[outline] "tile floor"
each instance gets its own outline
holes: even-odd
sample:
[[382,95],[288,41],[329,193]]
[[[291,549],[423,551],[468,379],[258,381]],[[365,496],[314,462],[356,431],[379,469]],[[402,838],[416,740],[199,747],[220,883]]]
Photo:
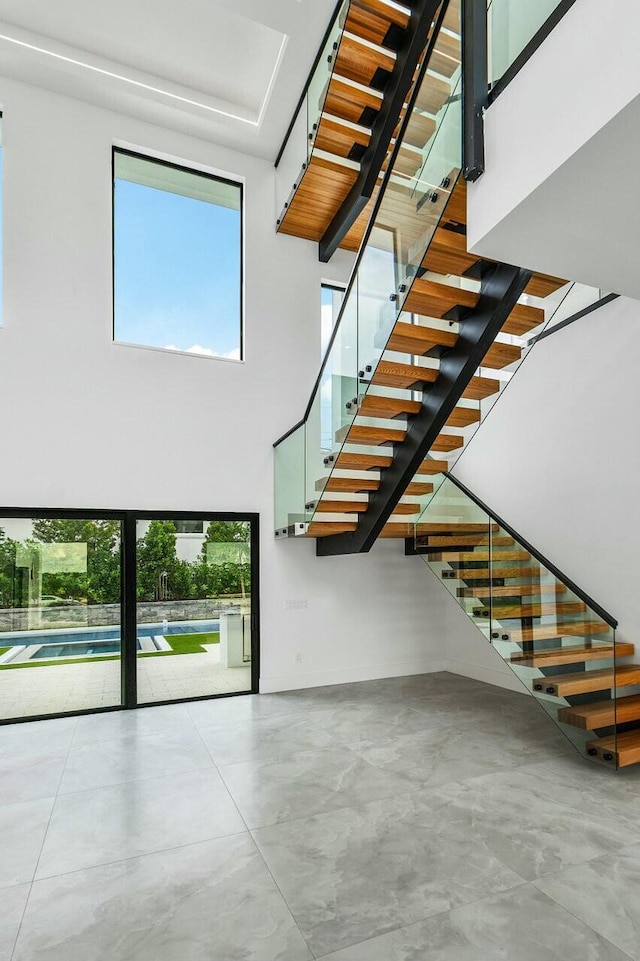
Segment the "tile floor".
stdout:
[[0,728],[0,961],[370,961],[640,961],[640,770],[611,773],[579,759],[530,699],[446,673],[255,697],[251,696]]
[[[61,664],[0,671],[0,718],[13,718],[23,716],[86,710],[119,704],[121,697],[120,658],[109,661],[83,662],[75,664]],[[207,645],[207,653],[139,658],[137,666],[139,702],[157,701],[247,690],[251,688],[251,667],[224,668],[220,663],[219,645]]]

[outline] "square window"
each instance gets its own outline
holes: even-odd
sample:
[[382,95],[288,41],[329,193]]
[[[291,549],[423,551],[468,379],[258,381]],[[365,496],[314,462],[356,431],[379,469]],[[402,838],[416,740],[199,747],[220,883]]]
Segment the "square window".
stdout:
[[114,258],[114,340],[120,343],[236,360],[243,360],[242,315],[242,184],[124,151],[114,150],[113,176]]

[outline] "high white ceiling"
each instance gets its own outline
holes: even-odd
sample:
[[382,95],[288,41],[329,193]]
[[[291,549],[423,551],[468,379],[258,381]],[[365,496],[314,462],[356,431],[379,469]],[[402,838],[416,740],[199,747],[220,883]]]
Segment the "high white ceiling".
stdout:
[[0,70],[4,74],[158,123],[164,124],[274,160],[333,10],[336,0],[180,0],[108,0],[0,0]]

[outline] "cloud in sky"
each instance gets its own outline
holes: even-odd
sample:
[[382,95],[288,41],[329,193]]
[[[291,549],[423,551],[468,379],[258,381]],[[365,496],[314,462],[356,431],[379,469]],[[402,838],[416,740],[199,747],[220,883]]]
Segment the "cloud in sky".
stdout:
[[165,345],[165,349],[173,350],[206,356],[219,357],[229,359],[240,360],[240,348],[237,347],[227,352],[222,353],[218,353],[211,349],[203,346],[199,344],[195,344],[188,348],[181,348],[173,344]]

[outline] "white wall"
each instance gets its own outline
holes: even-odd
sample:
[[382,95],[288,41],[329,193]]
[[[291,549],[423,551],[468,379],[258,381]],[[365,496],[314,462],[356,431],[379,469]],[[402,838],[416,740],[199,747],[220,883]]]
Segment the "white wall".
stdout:
[[[640,474],[640,379],[637,374],[640,351],[640,303],[622,297],[536,344],[456,465],[454,474],[619,621],[619,639],[637,642],[640,623],[638,548],[640,541],[640,498],[637,491]],[[462,661],[478,658],[478,648],[471,635],[460,632],[450,644],[450,658]],[[491,670],[488,658],[481,665]]]
[[485,114],[486,173],[469,187],[468,236],[470,247],[477,253],[640,298],[640,282],[636,265],[637,228],[640,217],[640,183],[630,172],[640,149],[640,10],[635,0],[604,3],[599,0],[581,0],[573,6]]
[[[442,597],[431,589],[419,559],[403,557],[401,543],[384,543],[366,557],[315,559],[314,544],[273,541],[273,441],[302,415],[319,365],[320,277],[345,280],[352,258],[341,254],[330,266],[318,264],[315,245],[274,233],[274,169],[267,162],[13,81],[0,79],[0,100],[4,113],[4,327],[0,332],[0,401],[4,412],[0,480],[0,502],[3,506],[258,511],[262,517],[262,687],[267,690],[437,669],[443,667]],[[111,145],[129,146],[246,179],[246,364],[113,345],[111,341]],[[308,610],[285,611],[285,599],[308,600]]]

